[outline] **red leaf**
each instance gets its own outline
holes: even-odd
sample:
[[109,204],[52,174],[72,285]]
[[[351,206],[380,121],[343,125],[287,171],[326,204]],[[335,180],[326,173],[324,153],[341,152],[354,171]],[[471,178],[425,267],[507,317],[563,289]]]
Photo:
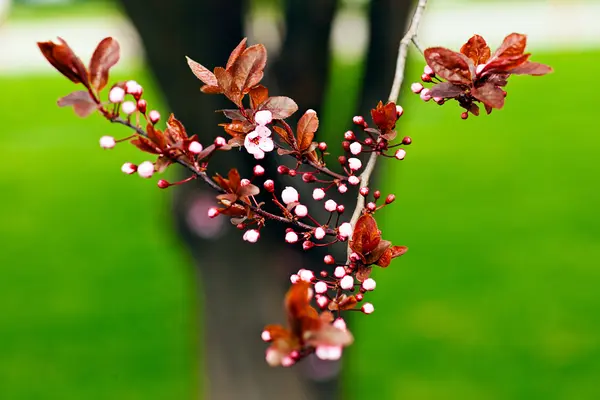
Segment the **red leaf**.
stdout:
[[174,117],[174,114],[170,114],[169,118],[167,122],[167,128],[165,133],[167,137],[171,142],[171,144],[174,144],[182,142],[188,138],[185,128],[181,122]]
[[474,65],[485,64],[490,57],[491,52],[489,47],[483,37],[479,35],[474,35],[461,47],[460,52],[469,58],[473,61]]
[[255,87],[249,92],[250,102],[250,107],[254,110],[258,108],[262,103],[268,99],[268,89],[261,85]]
[[500,46],[494,53],[490,59],[493,60],[499,58],[512,57],[519,56],[523,55],[526,45],[526,36],[522,34],[512,33],[504,38],[503,42]]
[[162,152],[162,150],[166,148],[166,139],[164,133],[159,130],[154,128],[154,127],[151,123],[147,123],[146,132],[149,140],[153,142],[155,146],[158,150],[158,152]]
[[76,114],[81,117],[85,117],[89,115],[97,109],[97,105],[91,97],[87,91],[75,91],[64,97],[59,99],[57,103],[59,107],[72,106]]
[[276,96],[268,98],[261,106],[260,109],[263,110],[267,110],[271,111],[273,119],[278,119],[282,120],[287,118],[293,114],[298,110],[298,106],[291,98],[283,96]]
[[482,86],[471,90],[471,94],[478,100],[491,107],[499,109],[503,107],[504,103],[504,91],[498,87],[489,83],[487,83]]
[[214,71],[215,76],[217,80],[219,86],[223,92],[226,97],[239,107],[242,107],[241,101],[243,96],[239,88],[235,84],[233,75],[228,71],[220,67],[216,67]]
[[244,38],[232,52],[229,58],[226,66],[226,70],[229,70],[233,65],[242,53],[246,48],[246,46],[247,38]]
[[63,39],[59,37],[57,43],[51,41],[45,42],[38,42],[37,44],[45,58],[61,73],[70,80],[75,83],[82,83],[87,87],[89,87],[89,80],[86,68],[82,62]]
[[473,102],[472,101],[468,107],[468,111],[470,111],[473,115],[478,116],[480,115],[480,109],[478,105]]
[[203,85],[200,89],[201,91],[202,92],[206,94],[219,94],[223,93],[222,89],[218,86]]
[[388,130],[393,129],[398,118],[395,103],[391,102],[388,103],[384,106],[380,100],[375,109],[371,109],[371,116],[374,122],[379,128],[382,132],[386,132]]
[[458,84],[470,84],[472,80],[469,63],[467,62],[468,58],[461,54],[445,48],[439,47],[425,49],[425,56],[427,63],[434,71],[440,77],[450,82]]
[[267,56],[266,49],[262,44],[258,44],[249,47],[243,51],[229,70],[231,71],[235,85],[241,93],[246,93],[260,82],[263,76],[263,71],[266,65]]
[[279,126],[272,126],[272,127],[277,134],[281,137],[281,139],[291,146],[295,143],[295,137],[289,135],[287,131],[283,128]]
[[526,62],[530,56],[530,54],[523,54],[523,55],[511,57],[504,57],[495,59],[487,63],[483,69],[482,68],[481,74],[487,74],[508,73],[512,73],[512,70],[518,67]]
[[509,71],[511,74],[524,75],[541,76],[553,72],[553,70],[550,66],[543,64],[529,61]]
[[131,140],[131,143],[135,146],[142,151],[152,154],[160,154],[161,152],[160,148],[157,147],[152,141],[147,138],[140,136],[136,138]]
[[466,90],[462,86],[456,85],[450,82],[442,82],[433,86],[430,93],[432,97],[452,98],[457,96],[461,94]]
[[97,91],[101,91],[107,84],[109,76],[109,70],[119,61],[120,55],[120,47],[118,42],[111,37],[107,37],[100,42],[94,52],[90,61],[89,70],[92,85]]
[[202,65],[196,62],[190,58],[186,56],[187,61],[190,68],[194,75],[206,85],[212,87],[218,86],[217,79],[213,73]]
[[298,122],[296,135],[297,133],[298,149],[301,151],[307,150],[311,145],[314,138],[315,132],[317,131],[319,124],[319,120],[315,111],[313,110],[307,110]]
[[381,240],[381,235],[377,227],[375,219],[369,214],[363,214],[358,220],[355,225],[350,246],[353,251],[363,256],[375,250]]

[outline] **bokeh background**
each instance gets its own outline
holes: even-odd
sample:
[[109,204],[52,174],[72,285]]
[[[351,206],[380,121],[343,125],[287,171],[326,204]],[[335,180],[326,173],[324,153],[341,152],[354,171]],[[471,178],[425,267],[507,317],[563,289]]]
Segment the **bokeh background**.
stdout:
[[[475,32],[485,36],[493,49],[505,34],[517,30],[528,34],[533,60],[553,65],[556,73],[542,78],[512,77],[504,110],[462,122],[456,104],[437,107],[404,90],[400,102],[406,110],[399,129],[414,139],[405,162],[384,162],[380,171],[381,190],[397,194],[396,206],[383,211],[379,219],[385,237],[410,247],[410,252],[387,269],[375,271],[378,287],[371,297],[377,312],[355,320],[356,343],[347,351],[343,371],[342,398],[424,399],[600,399],[600,250],[599,129],[593,87],[600,60],[599,1],[431,1],[421,36],[421,45],[457,46]],[[109,34],[119,37],[127,55],[115,74],[122,79],[134,78],[144,86],[152,103],[162,104],[145,67],[138,39],[114,1],[48,1],[16,0],[0,19],[0,148],[4,157],[0,185],[0,399],[196,399],[204,384],[202,356],[202,301],[189,257],[174,233],[168,192],[155,190],[155,184],[120,173],[123,160],[144,161],[136,150],[123,145],[110,152],[100,150],[96,139],[114,130],[98,117],[80,120],[69,110],[56,108],[55,99],[73,90],[72,84],[46,65],[34,43],[61,35],[86,59],[99,39]],[[344,108],[344,101],[355,98],[365,41],[361,20],[365,2],[347,1],[334,29],[335,62],[321,129],[324,135],[338,138],[353,110]],[[424,63],[412,52],[407,83],[418,80]],[[269,39],[268,23],[250,23],[256,37]],[[271,2],[254,12],[255,21],[269,21]]]

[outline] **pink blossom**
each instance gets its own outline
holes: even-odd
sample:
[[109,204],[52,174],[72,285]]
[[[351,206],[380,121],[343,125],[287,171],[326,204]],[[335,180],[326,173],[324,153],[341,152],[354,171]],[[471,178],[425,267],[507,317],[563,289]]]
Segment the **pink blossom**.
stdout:
[[412,92],[416,94],[419,94],[424,88],[422,84],[417,82],[413,83],[412,83],[410,87]]
[[195,154],[199,154],[203,150],[203,146],[198,142],[196,141],[192,141],[189,145],[189,151]]
[[114,148],[116,144],[115,139],[111,136],[102,136],[99,141],[100,145],[103,149],[110,149]]
[[215,138],[213,143],[217,148],[225,146],[227,144],[227,140],[224,138],[220,136],[219,136]]
[[288,231],[285,236],[285,241],[288,243],[295,243],[297,242],[299,238],[296,232],[292,231]]
[[255,176],[261,176],[265,173],[265,169],[260,165],[256,165],[253,169],[253,172]]
[[325,309],[327,306],[329,302],[329,299],[325,296],[319,296],[317,295],[316,299],[317,303],[321,309]]
[[129,175],[135,173],[137,170],[137,166],[134,164],[129,162],[122,164],[121,171],[124,173]]
[[306,217],[308,214],[308,210],[306,206],[301,204],[300,204],[296,206],[294,210],[295,214],[299,217]]
[[119,103],[123,101],[124,99],[125,94],[125,90],[123,88],[119,87],[114,87],[110,90],[109,95],[109,101],[112,103]]
[[406,155],[406,151],[403,149],[398,149],[395,153],[395,158],[399,160],[403,160],[404,159]]
[[258,230],[254,229],[250,229],[245,232],[243,236],[243,240],[247,241],[251,243],[256,243],[260,236],[260,234]]
[[337,360],[341,358],[342,352],[342,346],[330,346],[324,345],[322,346],[317,346],[315,350],[315,354],[319,359],[326,360]]
[[353,288],[354,284],[354,279],[352,276],[348,275],[347,275],[343,277],[340,282],[340,287],[345,290],[349,290]]
[[316,228],[314,233],[314,237],[319,240],[323,239],[326,235],[326,234],[325,230],[321,227],[317,227],[319,228]]
[[155,171],[155,167],[153,163],[149,161],[145,161],[138,166],[137,171],[140,176],[144,178],[151,178]]
[[266,342],[270,342],[272,339],[270,332],[266,330],[264,330],[261,334],[261,339]]
[[355,171],[359,170],[362,166],[362,163],[360,159],[356,158],[349,158],[348,160],[348,164],[351,170]]
[[358,142],[354,142],[350,144],[349,149],[350,147],[350,151],[353,155],[357,155],[361,153],[362,149],[362,145]]
[[210,218],[214,218],[218,216],[220,212],[219,211],[216,207],[210,207],[208,211],[208,215]]
[[159,112],[155,110],[151,110],[148,114],[148,117],[151,123],[154,124],[158,123],[161,117]]
[[287,186],[282,192],[281,196],[284,203],[287,204],[298,202],[299,198],[299,196],[298,191],[294,188],[290,186]]
[[351,225],[349,222],[345,222],[340,225],[338,229],[339,233],[340,236],[345,237],[347,238],[352,236],[353,232],[353,230]]
[[375,289],[376,288],[376,284],[375,280],[371,278],[367,278],[362,284],[362,288],[368,291],[371,291]]
[[325,196],[325,192],[323,189],[319,188],[315,188],[312,195],[314,200],[322,200]]
[[314,273],[312,271],[305,269],[301,269],[298,271],[298,275],[302,281],[309,282],[311,282],[312,281],[314,277]]
[[427,64],[424,68],[424,73],[431,76],[435,75],[435,73],[432,68],[428,65]]
[[353,175],[353,176],[348,177],[348,183],[354,186],[358,185],[360,182],[360,178],[358,177]]
[[124,113],[128,115],[132,114],[136,110],[137,106],[133,101],[126,101],[122,103],[121,108]]
[[374,312],[374,306],[370,303],[366,303],[361,307],[361,311],[366,314],[370,314]]
[[265,157],[265,152],[271,152],[274,148],[274,143],[271,137],[271,130],[264,126],[257,126],[255,130],[247,134],[244,141],[244,146],[248,152],[250,154],[254,155],[255,159],[261,159]]
[[427,102],[427,101],[431,100],[432,96],[431,95],[431,90],[429,89],[423,89],[420,93],[420,97],[423,101]]
[[334,276],[339,279],[344,277],[346,274],[345,268],[343,266],[339,266],[335,268],[334,272]]
[[262,111],[257,111],[254,116],[254,119],[256,123],[260,126],[264,126],[272,122],[272,115],[271,111],[267,110],[260,110]]
[[290,277],[290,280],[292,284],[295,284],[300,281],[300,277],[296,274],[292,274]]
[[318,294],[322,294],[327,292],[328,288],[327,283],[323,281],[319,281],[315,283],[314,288],[316,293]]
[[330,212],[334,212],[337,208],[337,204],[334,200],[330,199],[325,202],[325,209]]

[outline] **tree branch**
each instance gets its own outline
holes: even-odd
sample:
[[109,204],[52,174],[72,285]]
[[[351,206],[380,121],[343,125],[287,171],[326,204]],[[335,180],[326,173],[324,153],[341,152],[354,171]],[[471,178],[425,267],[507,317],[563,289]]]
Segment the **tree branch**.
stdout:
[[[416,38],[419,26],[427,1],[428,0],[419,0],[418,4],[415,10],[408,29],[404,36],[400,41],[393,84],[388,97],[388,102],[396,102],[398,98],[400,89],[403,82],[409,45],[412,41],[418,49]],[[361,187],[367,187],[371,176],[377,163],[378,154],[375,150],[371,154],[363,171],[360,176],[361,182]],[[350,223],[354,227],[361,215],[365,204],[365,197],[358,193],[356,205]],[[348,246],[348,262],[352,250]]]

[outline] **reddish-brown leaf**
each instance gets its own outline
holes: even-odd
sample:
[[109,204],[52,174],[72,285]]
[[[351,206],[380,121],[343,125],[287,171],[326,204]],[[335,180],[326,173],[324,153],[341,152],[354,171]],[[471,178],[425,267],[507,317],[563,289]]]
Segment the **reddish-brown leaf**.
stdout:
[[425,56],[427,64],[431,67],[438,76],[450,82],[457,84],[468,84],[472,81],[470,69],[467,59],[464,55],[442,47],[434,47],[425,50]]
[[241,101],[243,96],[238,86],[235,85],[233,75],[228,71],[220,67],[216,67],[214,71],[215,76],[217,80],[219,86],[223,92],[226,97],[239,107],[242,107]]
[[152,154],[159,154],[161,153],[161,149],[156,146],[151,140],[141,136],[139,136],[131,140],[131,143],[135,146],[142,151]]
[[462,86],[456,85],[450,82],[442,82],[433,86],[430,93],[432,97],[451,98],[456,97],[463,93],[465,90]]
[[479,116],[480,112],[480,108],[479,107],[476,103],[473,102],[469,104],[468,109],[473,115],[478,116]]
[[499,109],[503,107],[505,98],[503,90],[492,84],[487,83],[482,86],[471,90],[471,94],[478,100],[491,107]]
[[481,74],[487,74],[508,73],[512,73],[512,70],[520,66],[526,62],[530,56],[530,53],[518,56],[498,58],[494,59],[486,64],[484,68],[482,69]]
[[266,65],[267,56],[266,49],[262,44],[258,44],[246,48],[239,56],[229,70],[232,74],[235,85],[241,93],[246,93],[260,82],[263,76],[263,71]]
[[217,79],[213,73],[202,65],[198,63],[190,58],[186,56],[187,62],[190,68],[194,75],[206,85],[210,87],[214,87],[218,85]]
[[356,274],[356,278],[359,282],[363,282],[370,277],[371,271],[372,273],[372,268],[371,266],[367,266],[360,264],[357,270]]
[[497,58],[514,57],[523,55],[526,45],[527,40],[525,35],[516,33],[512,33],[504,38],[503,42],[500,46],[494,53],[491,58],[491,61]]
[[228,178],[229,184],[230,187],[233,192],[236,192],[240,186],[241,181],[241,177],[237,169],[235,168],[231,168],[228,174]]
[[45,42],[37,42],[38,46],[44,56],[48,61],[53,66],[66,77],[75,83],[82,83],[87,87],[89,87],[89,80],[87,71],[83,63],[74,53],[65,41],[59,37],[56,43],[51,41]]
[[120,55],[120,47],[118,42],[111,37],[107,37],[99,43],[94,52],[90,61],[89,69],[89,73],[92,86],[98,91],[101,91],[107,84],[109,76],[109,70],[119,61]]
[[404,246],[393,246],[391,247],[392,253],[392,258],[395,258],[403,255],[408,251],[408,247]]
[[167,122],[167,128],[165,133],[167,137],[171,142],[171,144],[174,144],[182,142],[188,138],[185,128],[181,122],[174,117],[174,114],[171,113]]
[[474,35],[461,47],[460,52],[469,58],[473,61],[474,65],[485,64],[490,57],[491,51],[484,38],[479,35]]
[[364,255],[373,252],[379,244],[381,240],[381,235],[377,227],[375,219],[369,214],[364,214],[357,221],[353,231],[352,239],[350,243],[350,248],[357,253],[364,256]]
[[247,38],[243,38],[242,40],[231,53],[227,63],[226,68],[227,70],[231,69],[231,68],[242,53],[246,48],[246,46]]
[[167,157],[163,155],[160,155],[155,163],[155,168],[158,173],[160,173],[164,172],[169,165],[171,165],[172,161]]
[[337,310],[349,310],[354,308],[358,302],[355,296],[347,296],[346,294],[342,294],[340,297],[329,303],[328,309],[332,311]]
[[218,86],[203,85],[200,89],[201,91],[202,92],[206,94],[219,94],[223,93],[222,89]]
[[150,123],[148,123],[146,128],[146,132],[149,139],[155,144],[157,148],[161,150],[161,151],[166,148],[166,139],[164,133],[159,130],[154,128],[154,126]]
[[215,112],[222,112],[226,118],[233,120],[241,120],[245,119],[245,118],[241,111],[237,109],[224,109],[222,110],[218,110]]
[[524,75],[541,76],[553,72],[553,69],[549,66],[541,63],[531,62],[527,61],[521,65],[509,71],[511,74]]
[[95,110],[97,109],[97,105],[91,97],[87,91],[75,91],[66,96],[59,99],[57,103],[59,107],[72,106],[76,114],[81,117],[85,117],[91,114]]
[[287,118],[293,114],[298,110],[298,106],[291,98],[283,96],[277,96],[273,97],[270,97],[265,101],[261,104],[260,110],[267,110],[271,111],[273,119],[278,119],[282,120]]
[[391,102],[388,103],[384,106],[382,102],[380,101],[375,109],[371,109],[371,116],[375,125],[377,125],[382,132],[393,129],[398,118],[395,103]]
[[242,186],[240,187],[237,192],[238,196],[242,197],[251,196],[255,196],[259,194],[260,193],[260,189],[256,185],[250,184],[246,184],[248,185]]
[[315,111],[311,109],[306,111],[304,115],[302,116],[298,122],[296,134],[297,134],[298,149],[301,151],[307,150],[311,145],[319,125],[319,120],[317,115]]
[[262,103],[268,99],[268,89],[261,85],[259,85],[250,90],[249,94],[250,100],[250,107],[255,111]]
[[365,255],[365,260],[364,260],[366,264],[372,264],[377,262],[385,252],[392,244],[390,241],[381,239],[378,244],[374,250],[369,253]]
[[295,142],[295,138],[292,136],[283,128],[282,127],[273,125],[272,127],[275,132],[289,145],[292,146]]

